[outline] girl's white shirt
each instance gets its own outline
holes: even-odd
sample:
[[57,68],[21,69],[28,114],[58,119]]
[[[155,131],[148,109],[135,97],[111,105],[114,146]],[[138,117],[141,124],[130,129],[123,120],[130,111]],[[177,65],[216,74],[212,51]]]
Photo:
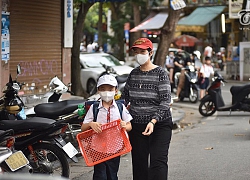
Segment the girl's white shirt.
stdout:
[[211,74],[214,74],[214,71],[212,66],[211,65],[203,64],[201,67],[201,68],[200,72],[204,74],[205,78],[209,78]]
[[[95,122],[98,122],[102,124],[106,124],[107,122],[107,117],[108,109],[104,107],[103,108],[102,101],[100,101],[99,106],[99,111],[97,115],[97,121]],[[110,121],[114,121],[120,119],[121,119],[119,109],[115,101],[113,99],[113,103],[110,107]],[[93,104],[92,104],[89,109],[84,119],[83,123],[86,124],[93,121],[94,117],[93,112]],[[128,122],[132,120],[133,119],[129,112],[123,104],[122,121]]]

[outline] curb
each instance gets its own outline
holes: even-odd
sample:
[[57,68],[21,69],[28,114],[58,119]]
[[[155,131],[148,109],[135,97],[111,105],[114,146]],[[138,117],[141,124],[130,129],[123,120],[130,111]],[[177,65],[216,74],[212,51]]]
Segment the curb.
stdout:
[[[173,119],[172,120],[174,124],[176,124],[180,122],[185,116],[185,111],[184,111],[180,109],[174,108],[173,106],[173,112],[175,113],[172,113]],[[175,114],[178,114],[178,116],[175,116]]]
[[188,108],[198,110],[198,107],[194,105],[186,104],[179,103],[175,103],[171,106],[174,106],[172,107],[176,109],[179,108]]

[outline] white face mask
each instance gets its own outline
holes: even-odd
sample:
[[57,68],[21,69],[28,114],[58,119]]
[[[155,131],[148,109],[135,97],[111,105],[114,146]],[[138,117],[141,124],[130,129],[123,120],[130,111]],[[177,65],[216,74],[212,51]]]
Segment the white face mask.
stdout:
[[108,102],[114,99],[115,93],[115,91],[100,91],[99,93],[101,97],[102,100],[106,102]]
[[136,60],[139,65],[142,65],[146,63],[146,62],[149,58],[150,57],[148,53],[146,54],[139,54],[135,55]]

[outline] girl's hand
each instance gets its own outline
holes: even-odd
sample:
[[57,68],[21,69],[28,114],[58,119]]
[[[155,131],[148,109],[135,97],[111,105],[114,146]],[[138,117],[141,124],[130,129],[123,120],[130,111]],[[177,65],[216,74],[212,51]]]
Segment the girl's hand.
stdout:
[[146,127],[145,131],[141,133],[144,135],[147,135],[148,136],[152,134],[154,129],[154,124],[150,122],[149,122]]
[[120,122],[121,128],[126,128],[126,122],[125,121],[122,121]]
[[102,132],[101,125],[103,125],[97,122],[90,122],[89,125],[96,133],[101,133]]

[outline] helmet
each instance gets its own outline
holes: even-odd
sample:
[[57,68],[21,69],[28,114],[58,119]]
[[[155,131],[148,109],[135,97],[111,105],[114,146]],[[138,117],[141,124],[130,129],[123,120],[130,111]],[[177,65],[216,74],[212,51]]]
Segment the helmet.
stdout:
[[198,59],[200,59],[201,55],[200,51],[197,50],[192,53],[197,56]]
[[16,114],[21,111],[24,105],[21,99],[17,96],[15,98],[7,99],[5,101],[5,107],[8,112],[8,113],[12,114]]

